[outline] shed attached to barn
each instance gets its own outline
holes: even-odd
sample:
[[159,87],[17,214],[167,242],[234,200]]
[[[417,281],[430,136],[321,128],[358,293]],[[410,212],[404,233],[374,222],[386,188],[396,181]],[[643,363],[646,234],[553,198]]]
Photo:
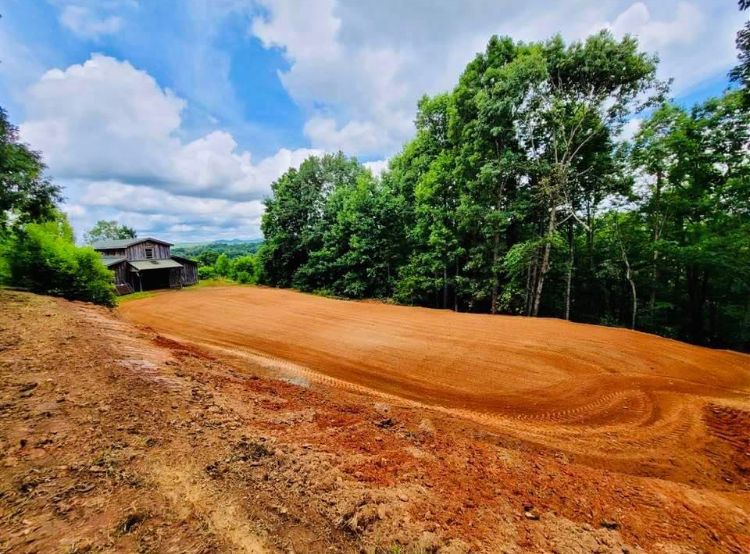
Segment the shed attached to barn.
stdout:
[[171,255],[171,243],[148,237],[130,239],[100,241],[93,244],[93,248],[101,254],[103,263],[112,271],[115,285],[119,294],[164,288],[177,288],[194,284],[198,281],[197,262],[181,257]]

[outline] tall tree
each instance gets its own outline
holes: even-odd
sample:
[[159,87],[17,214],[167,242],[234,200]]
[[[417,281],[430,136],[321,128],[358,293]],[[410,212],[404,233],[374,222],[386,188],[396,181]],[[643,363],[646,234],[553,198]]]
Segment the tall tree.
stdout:
[[6,111],[0,106],[0,232],[6,231],[11,223],[21,224],[33,221],[41,221],[53,217],[56,203],[61,200],[60,188],[49,181],[44,174],[45,167],[39,153],[33,151],[19,140],[17,127],[9,122]]
[[320,157],[311,157],[304,161],[298,170],[291,169],[272,184],[272,196],[264,201],[266,209],[260,225],[266,240],[259,253],[262,281],[268,284],[288,287],[293,285],[308,290],[319,288],[316,273],[304,268],[310,259],[311,254],[321,247],[325,231],[335,218],[335,212],[327,208],[329,198],[334,190],[356,182],[357,177],[366,171],[355,159],[346,158],[342,153]]
[[[536,198],[544,215],[542,247],[533,270],[530,316],[539,314],[546,276],[549,270],[553,240],[560,226],[567,220],[585,226],[577,204],[582,195],[582,178],[593,170],[592,163],[582,163],[585,156],[592,160],[611,149],[611,137],[618,134],[629,116],[651,105],[664,89],[664,85],[655,79],[656,59],[638,50],[637,40],[627,36],[618,42],[607,32],[603,31],[582,41],[567,46],[558,35],[542,47],[539,54],[532,50],[531,56],[544,56],[544,70],[528,83],[528,96],[521,111],[517,115],[517,132],[528,158],[534,165],[533,171],[536,183]],[[590,150],[600,144],[599,152]]]
[[136,238],[137,235],[135,230],[114,220],[99,220],[89,231],[85,233],[84,237],[85,243],[92,244],[99,241]]
[[[736,41],[736,45],[738,52],[739,64],[729,73],[732,80],[738,83],[744,88],[746,101],[750,98],[750,21],[747,21],[737,34]],[[750,0],[738,0],[738,6],[741,11],[747,10],[750,6]]]

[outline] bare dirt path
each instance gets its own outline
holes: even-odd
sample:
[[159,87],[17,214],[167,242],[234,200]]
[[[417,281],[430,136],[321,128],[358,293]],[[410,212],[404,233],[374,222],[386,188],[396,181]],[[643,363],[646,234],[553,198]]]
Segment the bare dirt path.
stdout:
[[[469,410],[435,398],[431,407],[326,376],[297,358],[288,359],[253,348],[213,344],[210,351],[130,323],[99,307],[0,290],[0,552],[370,552],[374,553],[547,552],[746,552],[750,547],[750,495],[747,482],[748,406],[742,383],[715,383],[702,395],[692,390],[648,390],[640,402],[628,399],[627,410],[646,410],[650,417],[626,418],[618,396],[602,396],[593,410],[543,418],[544,409],[528,409],[522,417],[497,409]],[[176,305],[193,293],[211,305],[209,291],[178,292],[167,300]],[[671,462],[662,456],[669,443],[690,447]],[[641,442],[622,454],[627,435]],[[282,296],[265,296],[278,309],[283,308]],[[585,453],[586,435],[597,452]],[[271,377],[282,374],[299,385]],[[600,455],[609,448],[613,460]],[[515,391],[531,389],[508,384]],[[687,446],[686,434],[697,442]],[[705,465],[707,476],[696,474]]]

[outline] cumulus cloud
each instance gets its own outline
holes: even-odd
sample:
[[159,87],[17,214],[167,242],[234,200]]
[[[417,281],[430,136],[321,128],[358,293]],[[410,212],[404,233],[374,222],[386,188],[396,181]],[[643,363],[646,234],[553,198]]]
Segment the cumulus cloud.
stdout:
[[255,164],[250,153],[240,149],[231,134],[221,130],[214,131],[190,141],[180,138],[181,116],[186,102],[167,89],[162,89],[150,75],[126,62],[102,55],[93,55],[86,63],[48,71],[29,89],[26,99],[27,120],[20,127],[24,139],[43,152],[53,174],[62,179],[114,180],[138,184],[155,184],[174,193],[233,199],[256,199],[268,194],[270,182],[290,166],[298,165],[306,156],[318,152],[310,149],[283,150]]
[[101,55],[94,55],[84,63],[47,71],[25,94],[26,119],[20,126],[22,139],[43,153],[52,175],[66,186],[66,193],[72,204],[66,209],[80,230],[102,217],[114,217],[142,231],[189,234],[199,232],[199,236],[258,236],[262,203],[258,200],[270,193],[270,184],[290,167],[297,167],[307,156],[321,152],[311,149],[281,149],[271,156],[255,161],[250,152],[241,149],[231,134],[219,129],[189,141],[183,138],[182,115],[187,103],[171,91],[163,88],[147,73],[124,61]]

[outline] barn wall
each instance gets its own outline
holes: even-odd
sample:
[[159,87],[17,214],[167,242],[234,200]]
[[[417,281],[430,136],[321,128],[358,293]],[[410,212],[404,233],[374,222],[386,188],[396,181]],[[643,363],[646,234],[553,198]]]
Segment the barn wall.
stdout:
[[153,242],[147,241],[141,243],[135,244],[127,248],[127,254],[126,256],[128,260],[142,260],[146,259],[146,254],[145,252],[146,248],[154,248],[154,259],[166,259],[170,258],[170,246]]
[[197,264],[184,261],[179,262],[183,264],[182,279],[182,285],[191,285],[197,283],[198,279],[197,268]]
[[127,265],[124,261],[120,263],[110,267],[109,269],[113,272],[113,279],[115,284],[122,284],[128,282]]
[[192,285],[198,283],[198,273],[197,269],[198,265],[195,261],[178,256],[172,256],[172,259],[183,265],[181,276],[181,282],[183,286]]

